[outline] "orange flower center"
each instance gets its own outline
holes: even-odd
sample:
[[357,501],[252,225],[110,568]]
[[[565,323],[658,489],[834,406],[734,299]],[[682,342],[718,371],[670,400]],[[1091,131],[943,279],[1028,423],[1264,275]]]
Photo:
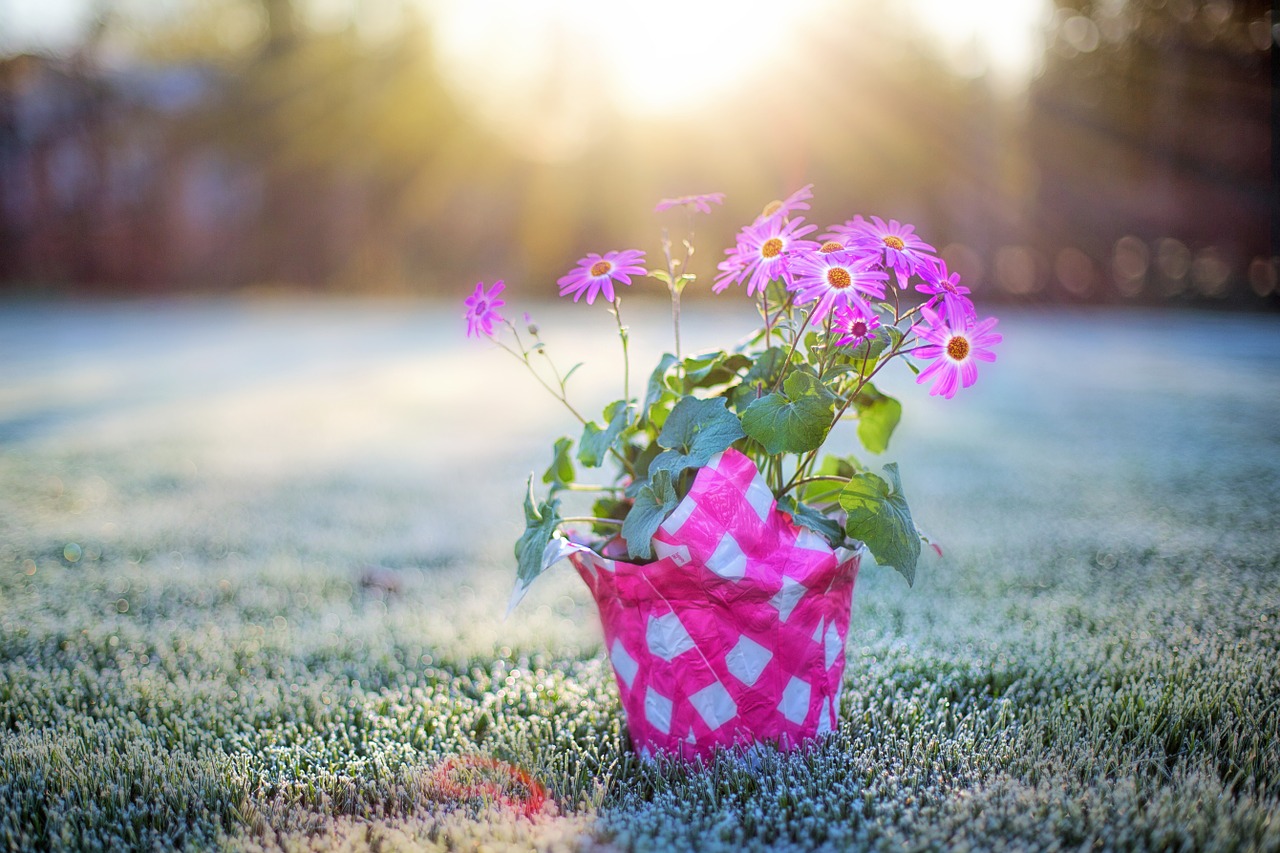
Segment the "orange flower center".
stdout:
[[612,264],[608,261],[602,260],[595,263],[590,269],[590,275],[596,277],[608,274],[612,268]]
[[766,240],[760,249],[762,257],[769,259],[775,258],[782,252],[783,246],[782,240],[776,237]]
[[844,249],[844,245],[837,241],[828,241],[820,245],[819,252],[825,254],[838,251],[842,251]]
[[833,267],[827,270],[826,277],[827,281],[830,286],[836,289],[844,289],[848,287],[853,283],[849,272],[843,268],[839,267]]
[[970,354],[970,345],[967,339],[962,336],[957,335],[950,338],[946,346],[947,355],[954,361],[962,361]]
[[893,235],[888,235],[883,237],[883,242],[890,248],[896,250],[902,250],[905,245],[902,239]]
[[782,208],[783,204],[781,200],[775,200],[764,206],[761,216],[766,218],[774,215]]

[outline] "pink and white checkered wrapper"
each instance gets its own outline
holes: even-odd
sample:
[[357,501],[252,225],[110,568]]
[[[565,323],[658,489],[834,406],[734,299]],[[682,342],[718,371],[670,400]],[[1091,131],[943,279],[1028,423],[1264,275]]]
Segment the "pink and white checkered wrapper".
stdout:
[[656,561],[639,566],[605,557],[583,546],[557,539],[547,550],[570,558],[596,600],[634,746],[644,757],[663,752],[686,758],[707,757],[718,747],[772,743],[789,750],[836,727],[854,585],[862,551],[833,550],[820,535],[796,525],[777,509],[772,494],[750,459],[730,448],[697,472],[692,490],[663,523],[653,539]]

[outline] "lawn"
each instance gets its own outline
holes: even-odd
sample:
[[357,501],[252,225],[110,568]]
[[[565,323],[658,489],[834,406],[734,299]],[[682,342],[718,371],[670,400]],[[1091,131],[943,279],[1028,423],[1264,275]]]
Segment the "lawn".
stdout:
[[[573,424],[502,352],[462,338],[458,307],[299,301],[111,305],[7,305],[0,320],[0,847],[343,850],[502,847],[736,850],[793,848],[1280,850],[1280,323],[1276,318],[1184,313],[1004,312],[1002,358],[952,402],[930,398],[902,371],[883,385],[905,402],[904,423],[881,461],[899,461],[916,518],[946,553],[923,561],[914,589],[894,571],[866,564],[857,581],[839,733],[801,755],[723,756],[707,768],[640,763],[629,750],[615,686],[587,591],[567,565],[549,574],[505,622],[524,477],[550,463],[550,443]],[[587,409],[618,397],[616,347],[598,310],[543,306],[543,333],[567,362],[593,357],[572,384]],[[666,319],[659,307],[630,316],[642,371],[667,342]],[[687,337],[709,345],[748,320],[695,312]],[[496,771],[458,769],[483,757],[523,770],[530,782],[502,784]],[[546,789],[549,803],[529,818],[529,791]]]

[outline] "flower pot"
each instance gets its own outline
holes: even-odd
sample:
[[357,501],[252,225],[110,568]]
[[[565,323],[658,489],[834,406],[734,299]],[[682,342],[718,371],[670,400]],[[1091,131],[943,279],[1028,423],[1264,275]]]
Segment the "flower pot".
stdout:
[[770,743],[791,750],[836,728],[853,589],[862,550],[833,550],[821,536],[792,522],[789,516],[779,511],[761,475],[746,456],[730,448],[699,469],[691,491],[664,522],[652,541],[657,561],[642,565],[611,559],[586,548],[571,546],[566,552],[596,599],[634,748],[646,758],[660,752],[686,758],[708,757],[716,748]]

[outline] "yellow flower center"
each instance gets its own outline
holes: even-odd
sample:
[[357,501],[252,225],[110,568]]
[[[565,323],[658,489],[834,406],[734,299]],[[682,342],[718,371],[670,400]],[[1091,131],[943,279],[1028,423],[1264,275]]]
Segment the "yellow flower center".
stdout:
[[843,268],[839,267],[833,267],[827,270],[826,277],[827,281],[830,286],[836,289],[844,289],[848,287],[853,283],[849,272]]
[[837,241],[828,241],[820,245],[819,252],[825,254],[838,251],[841,251],[845,248],[843,244]]
[[770,259],[777,257],[782,252],[783,246],[782,240],[776,237],[767,240],[762,246],[760,251],[763,258]]
[[608,274],[612,268],[612,264],[604,259],[595,263],[590,269],[590,275],[594,277],[602,276]]
[[967,339],[962,336],[957,335],[950,338],[946,346],[946,350],[948,357],[955,361],[962,361],[969,355],[970,349],[970,345]]
[[764,206],[761,216],[766,218],[775,215],[782,207],[784,203],[780,200],[775,200]]
[[890,248],[896,250],[902,250],[905,245],[902,239],[893,235],[888,235],[883,237],[883,242]]

